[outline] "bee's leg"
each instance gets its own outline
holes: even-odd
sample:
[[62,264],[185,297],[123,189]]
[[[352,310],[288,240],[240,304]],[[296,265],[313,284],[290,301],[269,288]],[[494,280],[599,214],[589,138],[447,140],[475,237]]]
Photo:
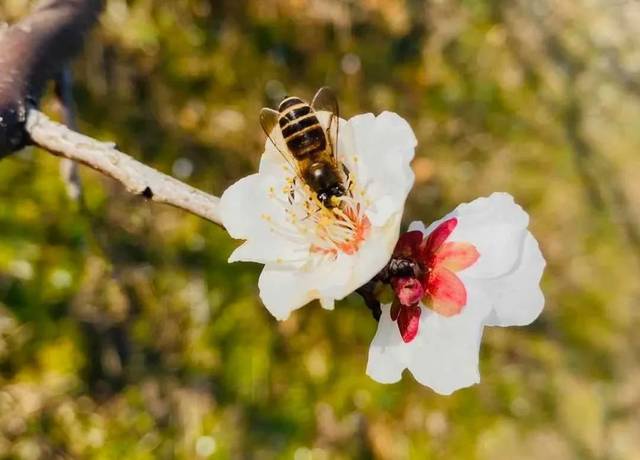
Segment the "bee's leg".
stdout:
[[291,186],[289,191],[288,200],[289,204],[293,204],[295,200],[295,176],[293,179],[293,182]]
[[343,172],[345,176],[345,180],[344,184],[347,192],[349,194],[351,194],[351,190],[352,180],[349,169],[347,167],[344,163],[341,164]]
[[291,205],[294,203],[295,199],[295,192],[293,188],[292,188],[289,193],[288,197],[288,201]]

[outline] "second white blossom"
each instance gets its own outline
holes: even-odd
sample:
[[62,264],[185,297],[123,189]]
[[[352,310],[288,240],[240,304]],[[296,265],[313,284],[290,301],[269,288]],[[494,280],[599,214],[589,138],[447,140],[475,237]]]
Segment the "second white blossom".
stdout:
[[479,381],[479,349],[484,326],[508,326],[529,324],[542,312],[544,297],[539,285],[545,263],[537,242],[528,230],[529,216],[507,193],[496,193],[462,205],[427,228],[420,222],[414,222],[400,238],[393,258],[411,263],[413,273],[392,278],[390,282],[395,293],[395,302],[383,306],[377,332],[370,347],[367,373],[380,383],[392,383],[400,380],[403,370],[408,369],[419,382],[444,395]]

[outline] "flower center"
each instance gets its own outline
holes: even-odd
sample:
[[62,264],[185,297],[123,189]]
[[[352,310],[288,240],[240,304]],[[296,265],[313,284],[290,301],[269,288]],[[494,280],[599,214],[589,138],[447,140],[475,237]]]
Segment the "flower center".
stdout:
[[319,200],[317,194],[305,183],[295,176],[290,177],[279,194],[274,190],[270,190],[270,197],[276,200],[284,207],[287,221],[290,225],[286,228],[277,226],[273,221],[269,220],[273,230],[294,241],[301,242],[308,242],[310,253],[334,259],[341,253],[350,255],[357,252],[370,233],[371,223],[365,212],[365,200],[364,193],[357,188],[353,179],[353,175],[349,174],[345,181],[347,192],[342,196],[334,198],[338,201],[337,206],[329,208]]
[[425,238],[421,231],[411,231],[401,235],[391,260],[377,277],[378,280],[391,285],[399,306],[412,307],[421,302],[443,316],[452,316],[458,314],[467,303],[467,293],[463,281],[458,277],[457,273],[473,265],[481,255],[473,244],[467,242],[447,241],[459,222],[455,217],[442,222]]

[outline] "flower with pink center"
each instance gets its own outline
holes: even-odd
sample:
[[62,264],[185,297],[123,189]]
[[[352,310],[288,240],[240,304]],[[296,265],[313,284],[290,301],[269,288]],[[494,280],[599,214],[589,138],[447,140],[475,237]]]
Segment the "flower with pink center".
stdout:
[[394,258],[409,261],[414,268],[415,273],[411,276],[392,277],[390,281],[396,294],[396,300],[391,309],[391,317],[396,319],[402,339],[406,342],[413,340],[417,332],[421,310],[415,306],[421,301],[443,316],[451,316],[459,313],[466,303],[467,297],[464,285],[455,273],[472,265],[480,256],[474,245],[464,242],[445,242],[457,225],[457,220],[454,216],[438,225],[426,239],[420,230],[407,232],[401,236],[394,251]]
[[529,217],[507,193],[495,193],[488,197],[458,206],[453,212],[426,228],[420,221],[412,223],[408,232],[401,236],[393,252],[392,262],[411,269],[391,274],[389,281],[396,295],[392,304],[383,305],[377,332],[370,349],[367,374],[381,383],[392,383],[399,380],[404,369],[408,369],[419,382],[444,395],[479,381],[478,361],[479,347],[484,326],[505,326],[530,324],[540,313],[545,302],[539,284],[545,263],[535,239],[527,229]]
[[[271,142],[267,140],[258,173],[243,178],[227,189],[221,197],[220,212],[223,224],[231,236],[245,241],[232,254],[229,261],[249,261],[265,264],[259,279],[260,297],[267,308],[278,320],[286,319],[292,311],[317,298],[324,308],[333,308],[334,301],[344,298],[376,275],[388,261],[398,238],[405,200],[413,184],[414,176],[410,166],[417,141],[408,123],[398,115],[384,111],[381,115],[366,114],[358,115],[347,121],[339,120],[337,158],[344,173],[344,183],[348,191],[340,200],[340,205],[330,209],[320,204],[315,193],[299,177],[293,164],[285,159]],[[286,149],[280,130],[274,129],[270,136],[282,151]],[[319,121],[328,129],[329,113],[317,112]],[[330,133],[334,140],[337,132]]]

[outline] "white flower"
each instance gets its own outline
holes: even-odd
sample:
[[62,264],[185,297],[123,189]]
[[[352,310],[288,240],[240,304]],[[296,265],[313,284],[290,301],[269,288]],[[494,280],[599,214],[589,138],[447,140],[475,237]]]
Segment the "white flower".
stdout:
[[[241,179],[226,190],[221,198],[220,209],[223,224],[233,238],[247,240],[231,254],[229,261],[250,261],[265,264],[259,280],[260,297],[267,308],[278,319],[286,319],[292,311],[318,298],[324,308],[333,308],[334,300],[340,300],[371,279],[388,261],[398,237],[400,222],[406,197],[413,184],[414,176],[410,166],[417,141],[408,123],[395,113],[384,112],[377,117],[372,114],[358,115],[347,121],[340,119],[339,132],[338,159],[346,168],[350,193],[343,197],[343,204],[338,208],[329,209],[322,206],[310,188],[298,178],[293,166],[281,155],[271,142],[267,140],[258,173]],[[280,129],[274,129],[271,136],[279,147],[284,145]],[[328,112],[318,112],[318,117],[325,128],[329,123]]]
[[419,382],[442,394],[449,394],[456,390],[479,382],[479,349],[484,326],[509,326],[530,324],[541,312],[545,301],[539,284],[545,264],[537,242],[527,229],[529,217],[508,193],[495,193],[487,198],[481,198],[459,206],[452,212],[427,228],[420,222],[414,222],[400,239],[393,256],[416,262],[417,277],[399,278],[391,281],[397,296],[393,305],[384,305],[376,334],[370,347],[367,374],[378,382],[392,383],[400,380],[403,369],[408,369]]

